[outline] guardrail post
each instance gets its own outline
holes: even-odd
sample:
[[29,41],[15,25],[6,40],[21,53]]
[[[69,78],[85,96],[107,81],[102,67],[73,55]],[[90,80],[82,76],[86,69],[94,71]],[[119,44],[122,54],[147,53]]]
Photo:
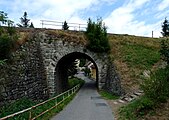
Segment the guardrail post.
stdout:
[[[39,117],[52,109],[56,106],[57,107],[61,102],[62,101],[62,102],[77,91],[79,89],[79,85],[76,85],[76,86],[65,92],[61,94],[50,99],[36,105],[31,107],[18,112],[7,116],[2,118],[0,118],[0,120],[3,120],[11,118],[17,115],[21,114],[25,112],[28,112],[29,114],[29,120],[33,120]],[[54,106],[47,110],[43,112],[38,115],[34,115],[36,116],[34,118],[33,110],[37,108],[35,107],[37,107],[46,103],[52,100],[54,100],[55,98],[55,106]],[[60,97],[64,99],[62,100],[58,102],[57,98],[59,98]]]
[[43,29],[43,24],[44,24],[42,19],[42,27]]
[[62,98],[63,98],[64,101],[64,93]]
[[32,111],[31,113],[32,110],[32,108],[29,112],[29,120],[31,120],[32,116]]

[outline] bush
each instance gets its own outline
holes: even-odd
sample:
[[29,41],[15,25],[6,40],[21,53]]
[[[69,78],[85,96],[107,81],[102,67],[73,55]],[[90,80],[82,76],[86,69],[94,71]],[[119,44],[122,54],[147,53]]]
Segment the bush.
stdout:
[[86,33],[85,33],[89,41],[89,44],[87,46],[88,49],[92,51],[100,53],[104,52],[108,52],[110,50],[110,46],[108,41],[107,32],[106,28],[102,21],[102,19],[98,19],[97,22],[97,23],[91,21],[91,20],[89,17],[87,28]]
[[169,86],[169,67],[164,68],[166,69],[160,69],[153,73],[151,75],[149,79],[145,79],[142,85],[141,86],[144,91],[145,95],[150,98],[156,102],[165,102],[169,96],[169,88],[168,90]]
[[138,118],[140,118],[142,116],[147,114],[149,110],[152,110],[154,108],[155,104],[156,103],[149,98],[145,96],[142,96],[142,97],[128,104],[128,105],[121,108],[120,107],[119,113],[120,111],[120,119],[129,120],[138,120]]
[[17,37],[16,36],[16,32],[14,26],[13,28],[13,24],[14,22],[8,19],[7,14],[7,13],[2,12],[4,11],[0,11],[0,21],[1,23],[7,25],[5,24],[9,25],[5,27],[0,26],[0,60],[9,59],[10,57],[11,51],[14,47],[15,41]]
[[11,51],[12,43],[13,45],[12,41],[8,35],[1,35],[0,38],[0,60],[9,59]]
[[16,32],[14,28],[10,27],[4,28],[0,27],[1,28],[0,31],[1,35],[0,33],[0,60],[9,59],[10,59],[10,56],[12,51],[15,47],[16,42],[17,38]]
[[167,38],[166,40],[162,40],[161,44],[161,48],[160,52],[163,60],[167,62],[168,65],[169,63],[169,41]]
[[84,80],[74,77],[75,78],[68,79],[69,88],[72,88],[79,84],[82,85],[84,84]]
[[[19,100],[18,100],[13,103],[6,105],[0,108],[0,114],[1,112],[0,117],[0,118],[6,116],[10,114],[13,114],[14,113],[22,110],[32,106],[36,104],[36,103],[31,100],[30,100],[27,98],[23,98]],[[25,114],[21,117],[28,118],[26,117],[30,114],[26,115],[28,114],[25,115]]]
[[[141,86],[144,91],[145,95],[148,97],[152,99],[156,102],[165,102],[169,96],[169,88],[168,90],[169,86],[169,65],[164,69],[159,69],[153,73],[151,75],[149,79],[145,79],[142,85]],[[160,52],[162,59],[166,61],[168,64],[169,62],[169,44],[168,40],[162,40],[161,44],[161,48]]]

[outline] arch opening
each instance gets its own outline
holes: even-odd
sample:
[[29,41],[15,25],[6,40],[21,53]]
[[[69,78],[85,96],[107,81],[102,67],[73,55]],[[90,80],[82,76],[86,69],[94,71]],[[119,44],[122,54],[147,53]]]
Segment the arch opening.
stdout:
[[55,91],[57,94],[62,92],[68,89],[68,76],[69,78],[68,70],[74,61],[78,59],[78,60],[81,59],[86,59],[86,60],[91,62],[93,65],[95,69],[95,79],[96,87],[98,88],[99,81],[98,74],[98,67],[94,60],[89,56],[83,53],[77,52],[72,52],[74,53],[70,53],[62,57],[58,62],[56,66],[54,75],[55,87]]

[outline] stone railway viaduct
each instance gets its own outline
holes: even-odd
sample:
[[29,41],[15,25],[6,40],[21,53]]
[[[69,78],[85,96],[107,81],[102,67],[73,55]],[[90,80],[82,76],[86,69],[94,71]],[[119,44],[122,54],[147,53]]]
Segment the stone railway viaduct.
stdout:
[[99,90],[103,88],[108,90],[115,94],[122,95],[122,90],[120,84],[120,80],[115,68],[115,67],[107,53],[96,53],[89,51],[86,47],[86,43],[83,33],[70,31],[58,31],[54,30],[36,29],[30,30],[24,29],[26,30],[20,30],[21,36],[20,41],[24,41],[19,48],[13,54],[13,62],[9,63],[11,65],[1,66],[0,73],[1,71],[0,80],[0,105],[3,105],[4,103],[24,97],[30,98],[34,100],[43,99],[47,99],[52,96],[62,92],[67,89],[68,80],[67,71],[68,67],[75,59],[84,58],[89,60],[93,62],[96,68],[96,84]]

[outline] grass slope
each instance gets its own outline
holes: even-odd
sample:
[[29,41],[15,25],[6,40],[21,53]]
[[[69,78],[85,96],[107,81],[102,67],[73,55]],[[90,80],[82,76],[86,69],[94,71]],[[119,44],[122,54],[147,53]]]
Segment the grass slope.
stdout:
[[116,66],[118,71],[121,76],[122,87],[127,91],[125,92],[131,92],[134,90],[135,90],[139,89],[139,85],[142,80],[141,79],[142,73],[146,70],[151,70],[156,63],[160,60],[160,55],[159,51],[160,47],[160,40],[156,38],[140,37],[137,36],[123,35],[109,34],[109,41],[111,48],[111,56],[113,59],[113,61]]

